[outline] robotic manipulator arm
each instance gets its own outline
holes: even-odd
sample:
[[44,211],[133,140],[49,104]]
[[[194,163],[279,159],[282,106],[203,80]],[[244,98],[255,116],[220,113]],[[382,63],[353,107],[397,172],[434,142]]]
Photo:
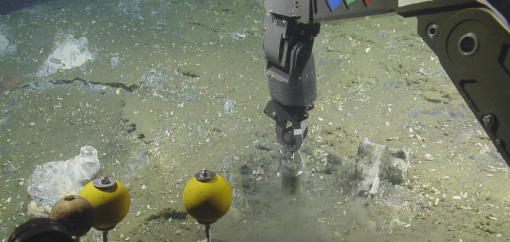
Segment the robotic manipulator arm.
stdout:
[[297,153],[307,135],[308,125],[306,121],[309,110],[313,109],[317,94],[314,58],[312,52],[313,43],[320,30],[320,22],[360,17],[395,12],[404,17],[417,17],[418,21],[417,31],[420,36],[435,53],[452,81],[508,165],[510,165],[510,30],[508,20],[510,16],[510,1],[506,0],[300,0],[265,0],[266,13],[265,18],[266,31],[263,41],[263,46],[267,62],[266,70],[271,98],[263,112],[276,122],[276,133],[278,141],[282,144],[287,154]]

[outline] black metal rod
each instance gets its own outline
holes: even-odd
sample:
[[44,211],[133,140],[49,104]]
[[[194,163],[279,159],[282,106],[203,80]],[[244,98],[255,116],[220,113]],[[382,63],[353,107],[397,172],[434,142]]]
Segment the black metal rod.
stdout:
[[106,230],[107,231],[103,231],[103,242],[108,242],[108,231]]
[[206,238],[208,242],[211,242],[210,233],[210,224],[206,224],[205,227]]

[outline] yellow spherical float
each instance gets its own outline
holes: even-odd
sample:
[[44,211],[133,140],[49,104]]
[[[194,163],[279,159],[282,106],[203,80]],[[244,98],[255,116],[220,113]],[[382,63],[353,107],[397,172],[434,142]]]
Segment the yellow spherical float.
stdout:
[[207,170],[203,168],[202,172],[197,173],[186,185],[183,192],[183,204],[188,213],[199,222],[205,224],[209,224],[215,222],[227,213],[232,203],[232,191],[227,181],[221,176]]
[[130,197],[128,192],[124,185],[112,178],[111,178],[105,176],[100,178],[95,179],[84,186],[79,195],[88,200],[92,205],[94,209],[94,222],[93,227],[99,230],[107,231],[115,227],[118,223],[124,219],[128,212],[130,207]]

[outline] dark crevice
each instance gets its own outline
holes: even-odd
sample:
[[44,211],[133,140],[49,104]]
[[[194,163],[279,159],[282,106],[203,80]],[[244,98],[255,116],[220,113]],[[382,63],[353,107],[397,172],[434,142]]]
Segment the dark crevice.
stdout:
[[211,31],[215,33],[217,33],[221,32],[213,28],[208,26],[195,21],[190,25],[194,25],[202,27],[207,30]]
[[42,82],[39,82],[27,84],[22,86],[22,88],[31,89],[36,89],[45,87],[49,85],[49,84],[54,85],[68,85],[77,84],[74,82],[81,82],[84,84],[89,87],[96,86],[105,86],[115,88],[120,88],[127,91],[132,92],[141,85],[135,84],[128,86],[122,83],[114,82],[110,83],[106,83],[96,82],[91,81],[77,77],[72,80],[50,80]]
[[160,212],[154,215],[149,216],[146,220],[146,221],[157,220],[167,220],[171,218],[173,219],[180,220],[185,220],[188,213],[183,211],[177,211],[169,208],[165,208],[167,209],[164,209]]
[[183,75],[184,76],[186,76],[194,78],[200,77],[200,76],[190,71],[187,71],[179,70],[179,73]]

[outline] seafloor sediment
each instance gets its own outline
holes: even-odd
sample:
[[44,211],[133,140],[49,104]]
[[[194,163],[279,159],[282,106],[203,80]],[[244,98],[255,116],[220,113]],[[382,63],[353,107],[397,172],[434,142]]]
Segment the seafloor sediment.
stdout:
[[[442,69],[437,58],[416,33],[416,19],[391,16],[323,24],[314,45],[317,73],[318,97],[309,119],[310,130],[300,153],[305,161],[299,194],[290,196],[282,193],[280,163],[282,149],[275,139],[273,122],[261,112],[269,99],[262,46],[264,8],[259,1],[183,1],[135,0],[99,1],[50,1],[0,16],[0,32],[16,49],[0,56],[0,77],[21,72],[23,83],[0,94],[0,159],[2,166],[0,194],[0,238],[7,238],[16,226],[28,220],[27,209],[30,203],[26,182],[36,166],[50,161],[65,160],[75,156],[82,146],[91,145],[98,150],[101,169],[98,175],[110,175],[127,186],[132,199],[129,214],[109,234],[111,240],[152,241],[196,241],[204,239],[204,228],[186,213],[182,204],[182,191],[187,181],[205,166],[222,175],[231,185],[234,197],[230,211],[212,226],[213,237],[227,241],[457,241],[504,241],[509,235],[505,228],[509,221],[508,168]],[[352,195],[358,146],[364,137],[388,147],[410,149],[408,178],[400,184],[390,184],[381,180],[379,192],[369,196]],[[37,71],[62,42],[63,36],[86,37],[91,59],[78,67],[59,70],[44,77],[36,76]],[[100,233],[92,230],[81,241],[100,241]]]

